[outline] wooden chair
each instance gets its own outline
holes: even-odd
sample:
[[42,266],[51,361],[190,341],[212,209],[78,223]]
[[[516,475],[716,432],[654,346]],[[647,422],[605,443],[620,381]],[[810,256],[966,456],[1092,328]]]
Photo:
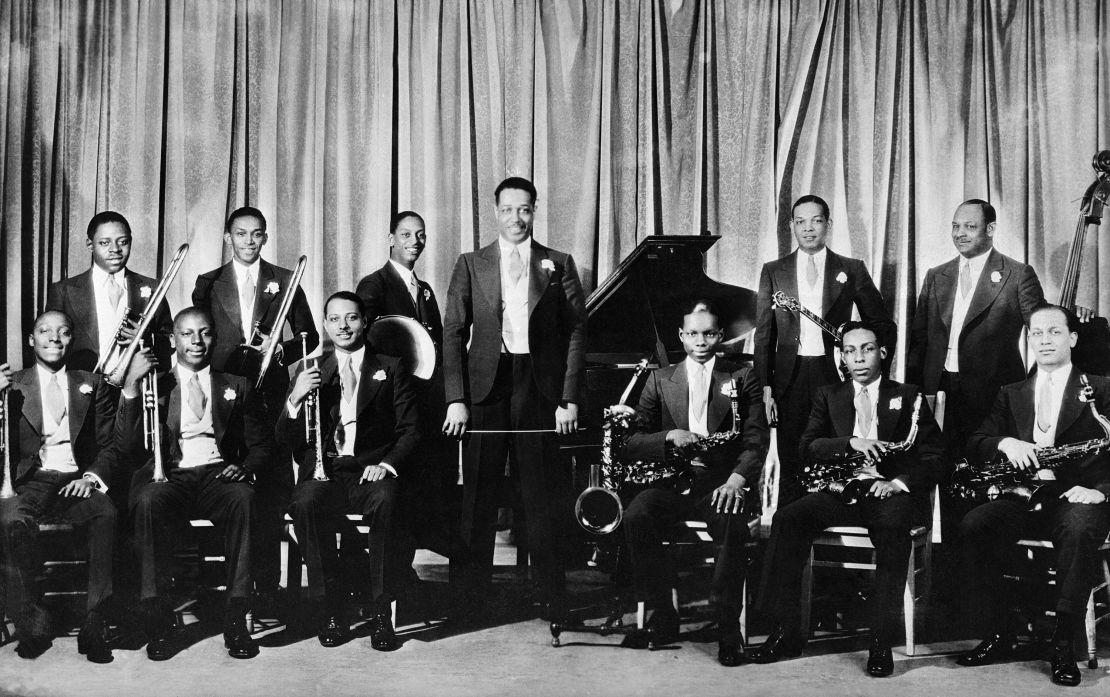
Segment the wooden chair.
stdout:
[[[216,528],[215,523],[208,519],[190,519],[187,526],[194,539],[188,540],[178,548],[174,556],[181,563],[195,565],[197,577],[197,591],[227,592],[227,587],[224,582],[226,558],[222,552],[214,553],[210,548],[214,543],[209,539]],[[195,611],[199,598],[194,594],[176,606],[173,611],[178,626],[185,626],[184,616],[186,612]],[[248,631],[253,634],[257,630],[253,611],[249,611],[246,617]],[[209,577],[219,580],[205,582]]]
[[[38,523],[39,545],[45,558],[41,569],[42,599],[67,599],[87,596],[88,578],[88,563],[83,543],[78,551],[74,551],[73,537],[76,527],[71,523],[59,520],[44,519]],[[0,645],[13,640],[6,611],[7,591],[5,579],[0,579]]]

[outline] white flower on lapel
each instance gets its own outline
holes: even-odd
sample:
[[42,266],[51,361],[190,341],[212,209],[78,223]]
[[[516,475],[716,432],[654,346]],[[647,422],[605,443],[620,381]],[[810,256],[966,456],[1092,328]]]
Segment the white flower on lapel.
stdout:
[[264,292],[268,294],[275,294],[279,292],[280,288],[277,282],[272,281],[267,284]]
[[552,273],[555,269],[555,265],[553,261],[549,259],[543,259],[541,262],[541,268]]
[[383,369],[379,369],[373,374],[372,378],[377,381],[383,381],[387,379],[386,373]]
[[87,383],[82,383],[78,389],[81,394],[87,395],[92,393],[93,389],[91,385]]
[[140,287],[139,292],[141,298],[146,299],[150,298],[152,293],[151,289],[148,285],[144,285]]
[[998,283],[1001,281],[1002,277],[1001,273],[996,270],[991,273],[990,279],[992,283]]
[[901,410],[902,406],[902,396],[892,397],[889,403],[889,409],[895,411]]
[[842,270],[836,277],[835,279],[838,283],[843,284],[847,282],[847,276]]
[[423,296],[426,302],[430,301],[431,295],[431,293],[429,289],[425,288],[423,291]]
[[731,382],[725,382],[721,384],[720,393],[725,396],[731,396]]
[[226,401],[234,401],[237,397],[237,393],[235,389],[231,387],[229,387],[224,390],[223,396]]

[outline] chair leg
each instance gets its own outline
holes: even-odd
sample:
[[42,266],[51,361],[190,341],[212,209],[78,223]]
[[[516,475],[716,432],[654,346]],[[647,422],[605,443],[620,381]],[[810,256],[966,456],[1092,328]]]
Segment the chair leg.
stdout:
[[915,577],[914,550],[911,546],[908,562],[907,579],[904,594],[904,618],[906,642],[905,646],[906,656],[915,656],[915,638],[914,633],[915,621]]
[[645,620],[646,608],[646,603],[643,601],[637,601],[637,613],[636,618],[637,628],[641,630],[645,628],[646,618]]
[[749,592],[749,588],[746,575],[742,585],[741,597],[742,599],[742,606],[739,619],[741,637],[747,638],[747,617],[748,607],[750,603]]
[[394,628],[398,627],[397,626],[397,600],[392,600],[390,608],[391,610],[391,621]]
[[1097,644],[1096,603],[1095,591],[1092,590],[1087,602],[1084,622],[1088,656],[1088,667],[1093,668],[1097,667]]
[[809,638],[810,634],[810,621],[812,594],[813,572],[814,553],[811,547],[807,561],[803,569],[801,588],[800,608],[801,626],[800,630],[802,639],[805,640]]

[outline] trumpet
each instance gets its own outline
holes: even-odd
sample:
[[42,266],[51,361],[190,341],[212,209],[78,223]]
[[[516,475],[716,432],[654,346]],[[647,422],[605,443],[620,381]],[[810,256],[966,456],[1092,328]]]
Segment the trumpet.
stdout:
[[[317,388],[307,395],[305,401],[305,435],[306,443],[313,443],[315,455],[315,466],[313,476],[313,481],[330,481],[325,469],[323,439],[319,429],[322,423],[319,389]],[[302,343],[302,359],[306,367],[308,362],[307,337],[307,332],[300,332],[299,336]],[[318,358],[314,362],[318,367]]]
[[189,243],[184,243],[177,250],[167,270],[150,296],[142,313],[135,317],[131,315],[129,306],[125,311],[123,318],[117,327],[114,342],[110,348],[102,355],[94,369],[95,372],[104,374],[111,366],[113,370],[105,375],[106,382],[116,387],[121,387],[126,370],[138,348],[139,341],[133,340],[125,347],[120,344],[123,327],[130,321],[134,321],[136,326],[134,335],[137,339],[145,335],[149,330],[159,306],[167,294],[170,285],[179,271],[189,250]]
[[8,420],[9,412],[9,389],[4,390],[0,407],[0,447],[3,451],[3,457],[2,462],[3,470],[0,474],[0,499],[12,498],[16,496],[12,480],[13,476],[11,469],[11,457]]
[[[279,342],[282,330],[307,264],[307,256],[301,255],[286,287],[272,326],[263,325],[260,320],[255,322],[252,333],[247,342],[236,347],[228,357],[224,371],[255,379],[255,389],[261,388]],[[302,333],[302,347],[307,344]],[[270,340],[264,351],[260,348]]]
[[141,383],[143,406],[143,422],[145,447],[153,453],[153,469],[152,482],[163,483],[168,481],[165,474],[162,449],[159,393],[156,370],[152,370],[148,375],[144,376]]

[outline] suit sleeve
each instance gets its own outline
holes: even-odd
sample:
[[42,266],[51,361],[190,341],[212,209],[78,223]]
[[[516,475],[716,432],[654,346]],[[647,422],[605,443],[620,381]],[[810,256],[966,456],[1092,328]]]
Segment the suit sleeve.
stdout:
[[253,473],[258,473],[270,469],[275,465],[273,429],[267,419],[261,394],[244,380],[235,385],[245,392],[243,405],[244,433],[242,434],[247,451],[244,459],[241,465]]
[[115,413],[113,433],[114,449],[122,457],[134,463],[140,463],[147,455],[141,418],[143,407],[143,397],[140,395],[133,398],[126,398],[121,391]]
[[191,302],[193,306],[211,311],[211,295],[213,279],[202,273],[196,280],[194,289],[191,295]]
[[874,283],[864,263],[857,259],[858,267],[853,274],[855,285],[854,301],[863,320],[874,325],[887,349],[889,356],[893,357],[895,352],[897,336],[896,325],[893,320],[880,292]]
[[819,388],[814,398],[808,422],[799,442],[799,451],[803,462],[832,459],[848,451],[851,435],[842,437],[834,436],[835,430],[832,422],[829,405],[830,390],[827,386]]
[[573,258],[569,254],[566,259],[565,271],[562,277],[563,290],[566,300],[562,307],[560,321],[562,325],[563,335],[568,337],[568,345],[562,395],[562,402],[579,403],[582,386],[586,347],[586,314],[583,291]]
[[909,334],[909,345],[906,357],[906,382],[920,385],[924,385],[924,364],[929,334],[929,301],[933,293],[932,288],[934,280],[934,271],[928,270],[923,285],[917,300],[916,308]]
[[1027,325],[1034,310],[1046,302],[1041,284],[1032,266],[1025,264],[1019,283],[1019,297],[1020,309],[1024,323]]
[[[304,331],[307,335],[306,342],[307,348],[310,353],[319,345],[320,337],[304,290],[299,285],[296,290],[287,320],[293,338],[282,343],[283,365],[288,366],[300,360],[303,356],[299,334]],[[280,334],[283,328],[279,327],[274,329]]]
[[469,340],[473,319],[472,290],[470,269],[465,255],[460,255],[455,265],[449,285],[444,322],[443,358],[444,362],[445,396],[446,403],[461,402],[468,404],[470,399],[467,366],[466,346]]
[[358,283],[355,292],[364,302],[368,321],[372,322],[379,317],[385,314],[384,302],[385,290],[382,278],[380,273],[375,272],[365,277]]
[[97,453],[87,471],[95,475],[107,485],[112,479],[111,475],[113,467],[118,460],[120,456],[115,446],[116,442],[115,436],[116,402],[114,392],[103,379],[98,379],[94,399],[94,415]]
[[303,366],[298,368],[293,378],[290,382],[289,388],[281,405],[274,429],[274,443],[282,450],[291,450],[296,461],[301,462],[304,455],[304,450],[307,444],[302,418],[305,414],[307,404],[302,404],[298,416],[294,418],[289,416],[287,405],[291,393],[295,386],[296,377],[303,370]]
[[1010,425],[1012,412],[1011,401],[1013,395],[1011,390],[1005,387],[999,391],[989,412],[977,429],[969,436],[966,450],[970,459],[975,464],[994,458],[998,451],[998,445],[1005,437],[1017,437],[1011,431]]
[[[403,368],[398,361],[390,368],[394,378],[393,391],[393,405],[396,438],[392,448],[381,460],[390,465],[401,477],[416,450],[420,440],[417,398],[411,377],[407,369]],[[364,464],[380,464],[376,462]]]
[[744,377],[741,389],[741,404],[747,404],[747,411],[743,424],[743,445],[733,472],[742,476],[750,484],[758,481],[765,461],[769,440],[769,431],[762,396],[762,388],[753,370],[749,370]]
[[771,276],[768,265],[764,264],[761,272],[756,303],[756,329],[754,339],[754,371],[760,387],[773,385],[773,358],[777,340],[774,312],[771,300],[772,291]]
[[657,374],[653,372],[649,377],[640,396],[636,411],[635,424],[636,430],[630,435],[625,444],[623,457],[632,460],[662,461],[665,457],[667,431],[662,430],[662,406]]
[[[48,286],[47,296],[43,311],[63,311],[64,302],[63,298],[64,292],[61,281]],[[70,318],[74,321],[78,321],[77,318]]]

